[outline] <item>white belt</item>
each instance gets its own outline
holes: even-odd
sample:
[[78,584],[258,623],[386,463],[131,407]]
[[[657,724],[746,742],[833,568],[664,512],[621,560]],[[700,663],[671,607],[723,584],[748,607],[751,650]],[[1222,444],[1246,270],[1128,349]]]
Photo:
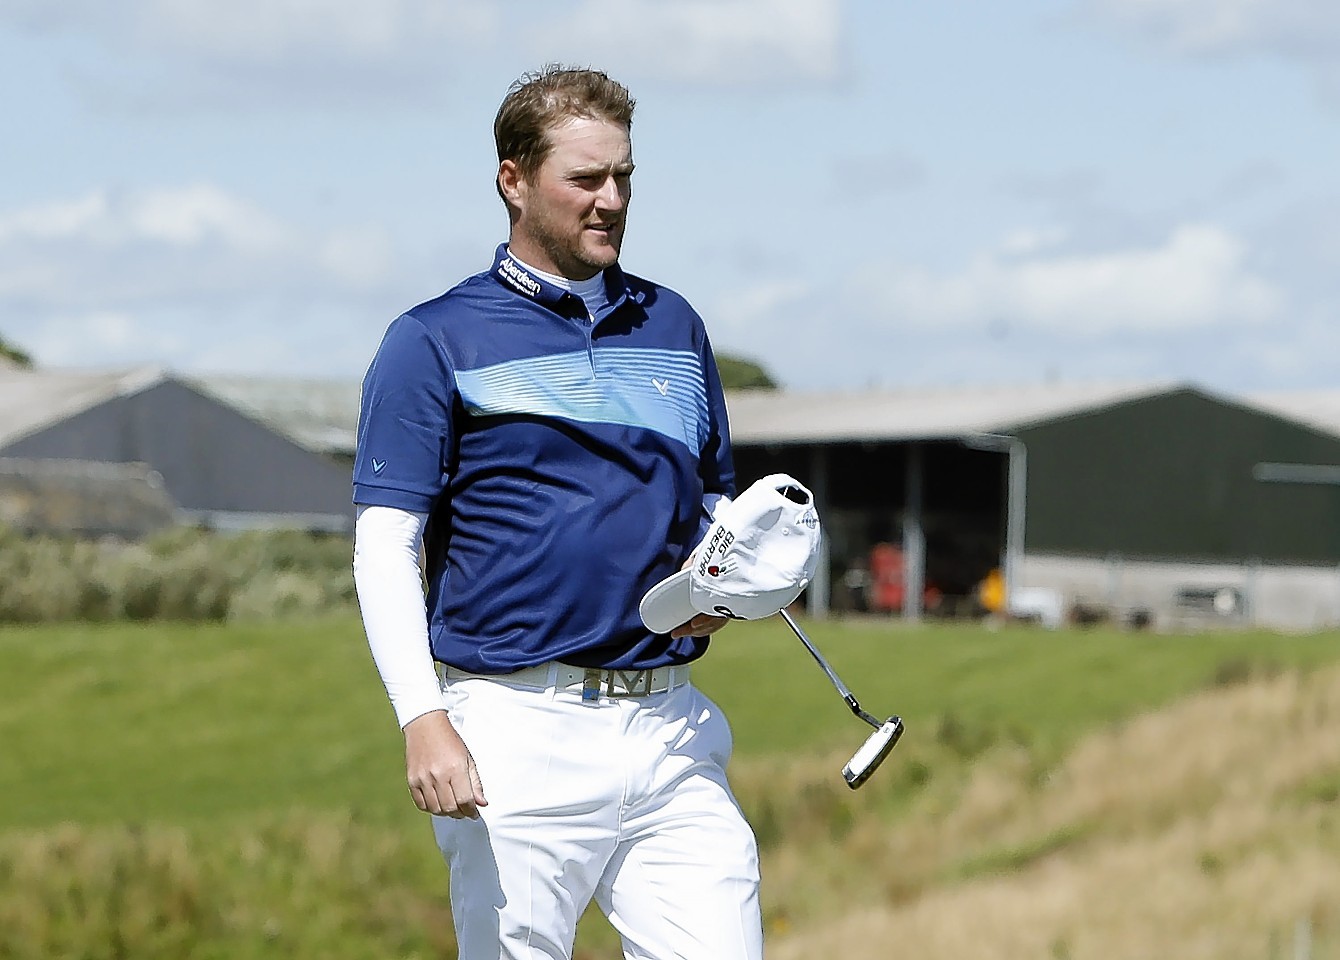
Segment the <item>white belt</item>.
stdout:
[[584,668],[556,662],[550,662],[525,668],[506,674],[480,674],[464,671],[450,665],[438,664],[442,680],[477,678],[501,682],[509,685],[547,689],[552,687],[561,692],[580,693],[585,702],[601,698],[640,698],[672,690],[688,682],[690,677],[689,665],[666,666],[645,670],[631,670]]

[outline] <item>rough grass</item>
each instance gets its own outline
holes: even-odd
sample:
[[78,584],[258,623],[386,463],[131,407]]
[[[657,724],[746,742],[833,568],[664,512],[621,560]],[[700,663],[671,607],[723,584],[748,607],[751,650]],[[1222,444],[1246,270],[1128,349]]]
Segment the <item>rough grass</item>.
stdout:
[[450,956],[454,947],[449,914],[440,892],[441,866],[428,870],[421,846],[403,834],[328,814],[277,819],[216,831],[159,825],[90,827],[67,824],[42,830],[13,831],[0,839],[0,956],[17,960],[56,958],[264,958],[315,957],[349,958]]
[[899,882],[890,888],[845,893],[848,906],[824,894],[770,951],[779,960],[812,956],[821,949],[839,956],[863,955],[863,943],[897,943],[899,954],[929,959],[987,955],[1000,958],[1065,957],[1121,960],[1161,956],[1223,960],[1280,957],[1299,919],[1314,926],[1313,958],[1340,957],[1340,807],[1330,786],[1340,771],[1340,738],[1334,734],[1340,701],[1340,668],[1305,676],[1295,672],[1212,690],[1084,737],[1040,780],[1017,748],[1001,748],[980,759],[953,797],[925,797],[907,817],[877,826],[870,820],[845,843],[853,871]]
[[[1200,635],[1187,637],[942,627],[907,629],[881,622],[810,625],[811,634],[872,713],[902,713],[909,733],[873,780],[854,794],[840,782],[839,767],[866,735],[783,624],[733,624],[696,673],[700,684],[725,707],[737,733],[733,782],[761,840],[770,956],[1061,957],[1268,957],[1302,915],[1316,922],[1318,960],[1333,936],[1340,737],[1333,736],[1340,672],[1310,668],[1340,659],[1336,636]],[[0,957],[296,958],[433,957],[452,955],[443,869],[426,825],[404,793],[398,733],[354,619],[285,624],[24,627],[0,629]],[[577,941],[581,959],[618,956],[604,922],[589,916]]]

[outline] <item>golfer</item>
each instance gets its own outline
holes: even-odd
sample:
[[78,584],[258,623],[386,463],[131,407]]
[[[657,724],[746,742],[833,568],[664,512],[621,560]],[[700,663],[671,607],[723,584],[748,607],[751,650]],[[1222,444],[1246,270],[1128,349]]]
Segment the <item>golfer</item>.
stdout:
[[408,785],[415,804],[429,815],[449,870],[452,909],[462,960],[571,957],[577,920],[593,898],[622,937],[625,957],[661,960],[745,960],[762,956],[756,843],[725,780],[732,735],[718,707],[693,686],[689,672],[725,619],[700,613],[665,633],[651,633],[638,616],[642,594],[683,566],[735,484],[722,390],[703,322],[682,296],[618,266],[635,171],[630,135],[634,101],[625,87],[595,70],[547,67],[512,84],[496,116],[497,185],[511,228],[488,268],[391,322],[363,383],[354,490],[358,510],[354,570],[369,645],[405,737]]

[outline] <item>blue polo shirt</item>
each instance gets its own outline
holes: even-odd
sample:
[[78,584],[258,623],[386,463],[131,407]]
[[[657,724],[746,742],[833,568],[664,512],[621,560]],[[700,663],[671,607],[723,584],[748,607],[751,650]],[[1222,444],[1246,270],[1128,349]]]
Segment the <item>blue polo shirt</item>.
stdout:
[[435,659],[477,673],[504,673],[553,659],[580,666],[637,669],[688,662],[703,654],[707,640],[649,634],[636,611],[642,593],[680,567],[705,530],[704,494],[734,495],[734,477],[722,390],[703,322],[681,295],[610,266],[604,273],[607,302],[591,322],[582,299],[534,276],[508,256],[500,245],[492,267],[392,321],[363,381],[353,501],[429,514],[425,542],[429,634]]

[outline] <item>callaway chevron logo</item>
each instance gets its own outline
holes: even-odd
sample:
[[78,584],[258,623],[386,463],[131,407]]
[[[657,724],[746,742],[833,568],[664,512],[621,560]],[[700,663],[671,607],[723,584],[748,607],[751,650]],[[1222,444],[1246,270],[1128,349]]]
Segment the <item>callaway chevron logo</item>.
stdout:
[[666,396],[670,385],[669,379],[662,380],[652,377],[651,381],[661,396]]

